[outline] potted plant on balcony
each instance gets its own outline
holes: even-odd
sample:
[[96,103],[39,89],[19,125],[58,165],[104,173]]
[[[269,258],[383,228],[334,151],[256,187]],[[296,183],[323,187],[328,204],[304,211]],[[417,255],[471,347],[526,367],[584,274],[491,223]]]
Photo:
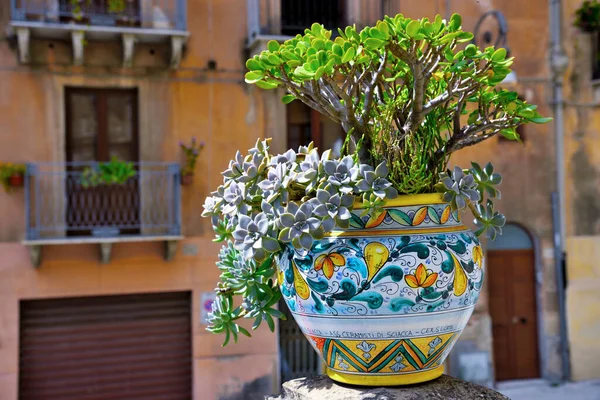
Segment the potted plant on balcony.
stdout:
[[130,198],[128,202],[127,197],[132,195],[129,191],[115,190],[117,186],[124,186],[133,178],[138,174],[132,162],[125,162],[113,157],[110,162],[104,162],[92,167],[85,167],[81,173],[80,182],[81,187],[99,200],[95,202],[96,206],[94,211],[100,215],[113,215],[113,220],[107,220],[105,225],[99,226],[92,229],[92,235],[97,236],[117,236],[120,232],[120,227],[114,226],[118,219],[117,215],[132,202]]
[[600,28],[600,3],[596,0],[585,0],[579,8],[575,12],[575,18],[574,25],[580,29],[585,32],[597,32]]
[[[517,141],[516,127],[526,122],[546,123],[533,106],[519,99],[517,93],[496,87],[511,72],[505,49],[480,49],[469,43],[474,35],[461,29],[461,17],[455,13],[448,22],[441,18],[413,20],[398,14],[359,31],[349,26],[332,41],[330,32],[318,24],[284,43],[270,42],[267,50],[247,61],[246,81],[264,89],[285,88],[284,102],[301,101],[340,124],[347,134],[340,158],[333,158],[329,149],[321,153],[311,145],[274,156],[267,141],[259,141],[245,156],[238,152],[223,175],[224,183],[207,198],[203,215],[211,217],[218,241],[224,242],[217,265],[222,271],[208,331],[225,334],[225,343],[241,334],[250,335],[238,322],[253,318],[255,330],[264,320],[272,331],[275,319],[284,315],[275,308],[282,294],[300,328],[327,365],[327,374],[336,381],[365,385],[401,385],[431,380],[442,374],[444,360],[469,319],[483,283],[483,253],[478,237],[484,233],[492,240],[506,221],[503,215],[494,210],[493,201],[499,198],[500,175],[490,165],[448,169],[450,154],[498,134]],[[460,222],[462,211],[471,212],[479,229],[473,233]],[[241,305],[233,300],[241,295]]]
[[0,181],[6,192],[8,192],[13,188],[19,188],[24,186],[24,177],[26,169],[25,164],[5,162],[7,163],[0,163]]
[[181,184],[184,186],[188,186],[192,184],[194,176],[196,164],[201,150],[204,148],[204,142],[197,143],[196,137],[193,137],[189,146],[182,142],[179,142],[179,146],[183,151],[185,159],[184,165],[181,169]]

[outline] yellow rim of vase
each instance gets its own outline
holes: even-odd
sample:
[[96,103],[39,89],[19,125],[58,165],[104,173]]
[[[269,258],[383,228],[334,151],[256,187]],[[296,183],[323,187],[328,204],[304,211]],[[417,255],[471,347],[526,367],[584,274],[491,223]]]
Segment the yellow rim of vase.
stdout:
[[[384,207],[395,207],[404,206],[421,205],[436,204],[445,203],[443,200],[443,195],[440,193],[430,193],[426,194],[406,195],[399,196],[394,199],[386,201]],[[366,205],[362,202],[356,202],[353,208],[356,209],[361,209],[366,208]]]
[[365,386],[396,386],[416,384],[433,380],[441,376],[444,371],[444,366],[440,365],[439,367],[431,370],[404,374],[392,375],[362,374],[353,374],[340,372],[326,368],[326,374],[333,380],[347,384]]

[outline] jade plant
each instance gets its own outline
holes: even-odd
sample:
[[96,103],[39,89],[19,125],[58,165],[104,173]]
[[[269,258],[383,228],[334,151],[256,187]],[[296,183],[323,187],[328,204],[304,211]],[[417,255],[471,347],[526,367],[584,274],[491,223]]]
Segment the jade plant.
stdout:
[[[516,130],[519,124],[548,122],[536,110],[536,106],[521,100],[516,93],[496,87],[511,71],[512,58],[507,58],[505,49],[479,48],[470,42],[474,35],[461,29],[461,17],[455,13],[448,22],[438,16],[432,21],[426,19],[414,20],[400,15],[389,17],[359,31],[354,26],[343,29],[332,41],[332,32],[317,24],[282,44],[271,40],[266,50],[247,61],[246,82],[267,90],[279,88],[284,90],[283,102],[301,101],[341,125],[347,134],[340,158],[334,158],[329,150],[320,153],[312,144],[280,154],[270,152],[269,140],[259,141],[245,156],[238,152],[223,175],[224,183],[206,199],[203,216],[211,217],[217,240],[224,243],[217,265],[222,271],[208,331],[225,334],[225,344],[240,334],[251,335],[237,323],[244,318],[254,319],[254,330],[264,321],[274,330],[273,318],[284,317],[275,307],[280,297],[275,277],[276,262],[290,246],[300,253],[310,251],[324,235],[336,229],[347,229],[357,217],[352,211],[357,202],[363,202],[363,213],[377,216],[386,200],[405,194],[440,192],[453,210],[469,210],[474,216],[478,235],[485,233],[492,239],[500,232],[506,218],[493,208],[493,201],[501,197],[497,187],[502,178],[489,163],[483,167],[475,163],[468,169],[448,168],[449,157],[454,152],[499,134],[511,140],[520,140]],[[234,296],[242,296],[241,305],[234,301]]]

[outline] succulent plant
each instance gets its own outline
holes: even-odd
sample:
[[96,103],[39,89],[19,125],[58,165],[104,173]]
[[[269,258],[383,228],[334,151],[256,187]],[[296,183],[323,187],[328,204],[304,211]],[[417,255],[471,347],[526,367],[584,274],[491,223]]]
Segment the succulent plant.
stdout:
[[478,237],[485,232],[488,239],[494,240],[498,234],[502,234],[502,227],[505,225],[506,219],[504,215],[493,209],[493,203],[489,199],[486,204],[478,204],[477,209],[479,216],[475,218],[475,223],[478,228],[475,233]]
[[222,213],[228,215],[232,216],[238,213],[241,214],[248,214],[249,208],[245,201],[246,201],[246,185],[243,183],[239,183],[235,181],[231,181],[229,185],[224,190],[223,194],[223,198],[224,204],[222,208]]
[[280,250],[280,246],[277,240],[273,238],[269,234],[270,226],[270,222],[265,213],[259,213],[254,218],[241,214],[238,216],[239,220],[237,227],[232,234],[235,244],[236,249],[243,251],[243,256],[248,259],[253,258],[260,262],[266,257],[266,253],[272,253]]
[[379,164],[375,170],[369,165],[361,165],[359,169],[359,174],[362,179],[358,180],[356,186],[359,191],[366,194],[374,194],[377,198],[382,199],[386,198],[391,199],[395,198],[398,194],[397,190],[393,187],[391,182],[386,179],[389,171],[385,161]]
[[472,162],[471,173],[475,181],[480,192],[480,198],[484,198],[484,194],[493,199],[501,199],[501,192],[495,187],[502,182],[502,177],[499,173],[494,173],[494,167],[490,162],[482,169],[478,163]]
[[441,182],[446,190],[443,195],[444,201],[450,203],[452,210],[462,210],[466,208],[468,204],[472,202],[476,203],[481,199],[474,177],[469,173],[466,174],[460,167],[455,166],[451,173],[441,174]]
[[258,183],[259,188],[263,191],[268,203],[279,197],[282,202],[287,202],[289,198],[287,189],[291,180],[290,172],[287,163],[277,163],[276,165],[268,169],[267,178]]
[[306,202],[299,206],[297,203],[291,202],[287,205],[285,212],[281,214],[278,221],[281,228],[278,239],[285,243],[291,242],[295,248],[309,250],[312,246],[314,239],[319,239],[323,237],[324,231],[321,225],[321,221],[317,218],[313,216],[313,206],[310,202]]
[[348,228],[351,215],[349,209],[354,204],[355,197],[349,194],[339,193],[330,185],[323,189],[317,190],[316,197],[312,201],[314,208],[312,213],[321,219],[321,226],[325,232],[331,231],[336,225],[340,228],[344,229]]
[[323,170],[327,177],[327,183],[336,186],[337,190],[342,193],[349,193],[353,192],[353,186],[359,171],[355,166],[352,157],[347,156],[339,160],[326,160],[322,162]]

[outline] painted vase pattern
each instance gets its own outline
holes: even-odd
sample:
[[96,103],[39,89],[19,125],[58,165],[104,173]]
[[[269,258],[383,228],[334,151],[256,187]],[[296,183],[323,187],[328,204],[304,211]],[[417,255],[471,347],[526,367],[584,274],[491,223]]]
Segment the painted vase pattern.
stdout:
[[[436,195],[402,196],[387,204],[382,214],[361,216],[362,209],[354,209],[350,229],[336,232],[314,244],[310,252],[304,253],[289,247],[280,261],[278,278],[284,299],[301,329],[326,364],[328,375],[333,379],[348,383],[387,385],[415,383],[435,378],[443,372],[442,364],[469,319],[483,284],[483,254],[478,239],[460,222],[457,214]],[[405,205],[420,198],[428,203]]]

